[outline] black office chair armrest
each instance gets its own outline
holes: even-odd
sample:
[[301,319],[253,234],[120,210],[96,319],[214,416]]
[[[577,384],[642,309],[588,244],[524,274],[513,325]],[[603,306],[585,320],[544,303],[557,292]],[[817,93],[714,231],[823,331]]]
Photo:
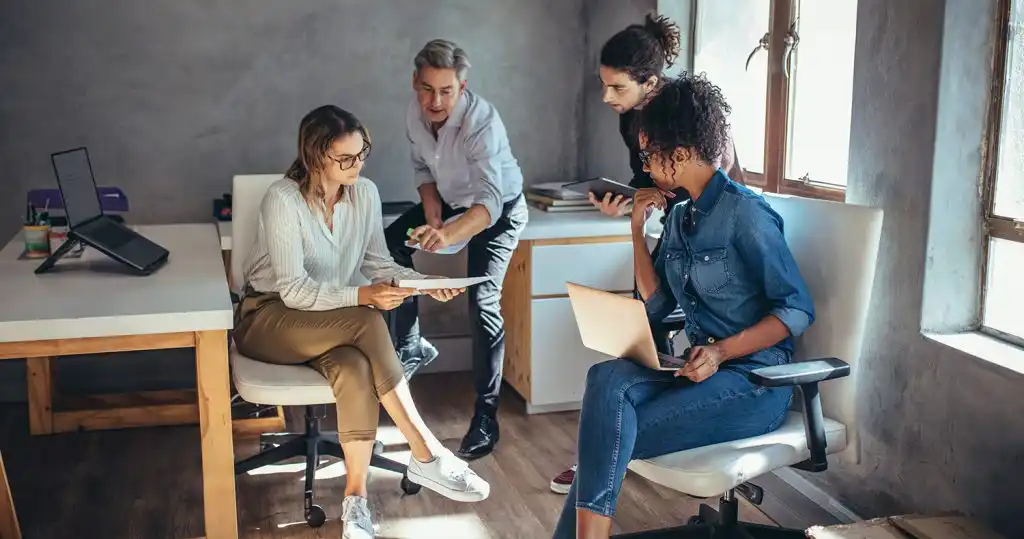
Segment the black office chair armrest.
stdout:
[[850,372],[850,365],[838,358],[825,358],[814,360],[802,361],[781,365],[758,368],[750,372],[750,377],[753,382],[765,387],[798,386],[809,383],[824,381],[847,376]]
[[773,387],[796,386],[800,391],[810,458],[793,466],[798,469],[814,472],[824,471],[828,468],[826,451],[827,445],[824,428],[824,417],[822,411],[818,383],[829,380],[844,377],[850,374],[850,365],[837,358],[825,358],[821,359],[798,362],[782,365],[759,368],[751,371],[749,375],[751,381],[764,387]]

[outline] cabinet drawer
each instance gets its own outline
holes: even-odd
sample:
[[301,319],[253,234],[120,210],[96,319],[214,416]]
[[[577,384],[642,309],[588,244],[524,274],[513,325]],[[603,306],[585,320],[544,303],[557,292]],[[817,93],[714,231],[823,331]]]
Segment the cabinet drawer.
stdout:
[[566,281],[569,281],[594,288],[617,292],[633,290],[633,277],[632,244],[628,242],[534,246],[532,253],[532,296],[567,295]]
[[611,358],[588,349],[583,345],[568,298],[532,299],[531,306],[532,321],[531,360],[531,405],[538,406],[581,402],[585,386],[586,376],[590,366]]

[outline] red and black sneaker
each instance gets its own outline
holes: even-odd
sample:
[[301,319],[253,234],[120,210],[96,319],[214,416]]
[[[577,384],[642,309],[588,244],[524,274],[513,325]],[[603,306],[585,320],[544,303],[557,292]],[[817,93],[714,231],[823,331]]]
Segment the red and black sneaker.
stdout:
[[564,495],[568,493],[576,475],[577,465],[574,464],[572,467],[566,470],[551,480],[550,489],[555,493]]

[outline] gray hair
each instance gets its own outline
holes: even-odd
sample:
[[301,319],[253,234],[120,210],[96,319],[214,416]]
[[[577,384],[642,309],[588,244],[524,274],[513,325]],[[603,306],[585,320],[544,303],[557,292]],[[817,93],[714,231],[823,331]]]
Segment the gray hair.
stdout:
[[419,51],[414,60],[417,73],[427,66],[437,69],[454,69],[459,80],[465,81],[471,66],[466,52],[452,41],[441,39],[436,39],[429,42]]

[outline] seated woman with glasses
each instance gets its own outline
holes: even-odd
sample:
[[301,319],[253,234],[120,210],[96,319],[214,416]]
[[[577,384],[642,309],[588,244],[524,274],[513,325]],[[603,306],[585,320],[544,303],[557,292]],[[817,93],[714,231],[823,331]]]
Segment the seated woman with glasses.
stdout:
[[[489,495],[489,485],[440,444],[422,420],[414,404],[381,311],[392,309],[416,291],[394,286],[395,280],[425,277],[392,261],[385,242],[380,198],[375,184],[359,174],[370,151],[370,135],[353,114],[332,105],[310,111],[300,122],[297,158],[282,179],[272,184],[262,201],[254,249],[245,264],[246,291],[237,312],[234,339],[240,352],[256,360],[278,364],[307,364],[322,373],[330,382],[337,400],[338,434],[345,457],[347,480],[343,505],[344,539],[369,538],[375,533],[367,503],[367,476],[378,425],[379,405],[383,405],[409,443],[412,455],[408,470],[409,480],[457,501],[481,501]],[[445,302],[463,290],[437,290],[430,295]],[[375,284],[358,287],[348,285],[359,271]]]
[[[613,360],[594,365],[588,373],[578,433],[578,470],[554,535],[556,539],[608,539],[617,499],[628,462],[767,433],[780,427],[791,401],[791,388],[765,388],[748,381],[747,374],[752,368],[789,363],[793,349],[792,338],[807,330],[814,318],[813,302],[783,235],[783,220],[760,195],[735,182],[713,165],[728,137],[727,106],[720,89],[700,76],[685,74],[670,80],[638,115],[640,156],[659,190],[637,192],[632,212],[635,279],[651,320],[660,320],[680,305],[684,309],[690,347],[684,355],[685,365],[675,372],[654,371],[628,360]],[[666,220],[661,250],[654,262],[646,247],[643,228],[652,207],[665,208],[667,195],[684,187],[692,199],[674,206]]]

